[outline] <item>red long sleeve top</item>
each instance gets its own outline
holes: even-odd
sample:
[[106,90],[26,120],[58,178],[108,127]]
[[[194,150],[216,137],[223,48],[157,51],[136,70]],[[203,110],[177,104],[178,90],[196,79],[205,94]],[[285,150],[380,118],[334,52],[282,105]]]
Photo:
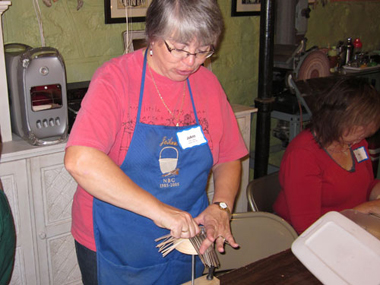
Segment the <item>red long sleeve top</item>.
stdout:
[[365,139],[357,144],[353,145],[351,153],[354,162],[352,170],[346,170],[336,163],[333,159],[315,140],[312,134],[309,130],[305,130],[292,140],[285,152],[281,162],[279,177],[281,186],[281,190],[273,207],[276,213],[290,223],[295,229],[300,234],[319,218],[326,213],[330,211],[339,211],[352,208],[364,202],[368,201],[369,195],[373,187],[379,180],[374,179],[371,161],[369,155],[367,160],[358,162],[352,151],[363,146],[368,154],[368,145]]

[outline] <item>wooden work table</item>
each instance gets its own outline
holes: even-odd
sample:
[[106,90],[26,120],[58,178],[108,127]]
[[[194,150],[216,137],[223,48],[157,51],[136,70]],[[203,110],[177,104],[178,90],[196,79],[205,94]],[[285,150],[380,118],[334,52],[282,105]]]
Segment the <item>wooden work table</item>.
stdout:
[[250,264],[217,277],[219,278],[221,285],[226,284],[242,285],[255,284],[287,284],[291,285],[298,284],[307,285],[318,284],[322,284],[297,258],[289,249],[287,250]]

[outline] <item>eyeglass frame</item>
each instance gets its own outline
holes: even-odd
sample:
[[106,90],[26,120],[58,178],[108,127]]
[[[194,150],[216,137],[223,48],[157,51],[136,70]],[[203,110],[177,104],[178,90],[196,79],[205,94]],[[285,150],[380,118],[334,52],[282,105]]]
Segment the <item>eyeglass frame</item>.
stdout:
[[[202,59],[206,59],[212,56],[213,55],[215,51],[213,46],[211,44],[210,46],[210,50],[208,51],[203,51],[195,53],[191,53],[187,51],[182,49],[178,49],[174,47],[172,48],[171,49],[165,39],[163,41],[167,49],[170,54],[177,58],[177,57],[172,54],[172,51],[182,52],[186,53],[184,57],[181,57],[181,59],[185,59],[189,57],[191,55],[195,56],[195,58]],[[197,57],[197,55],[206,54],[205,58]],[[210,54],[207,54],[208,53]]]

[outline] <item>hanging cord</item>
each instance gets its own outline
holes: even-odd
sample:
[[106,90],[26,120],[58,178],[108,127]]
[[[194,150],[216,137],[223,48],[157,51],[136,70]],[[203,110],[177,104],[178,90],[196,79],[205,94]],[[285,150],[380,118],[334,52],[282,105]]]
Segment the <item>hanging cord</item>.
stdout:
[[124,6],[126,23],[126,28],[124,40],[125,41],[124,44],[125,45],[124,54],[128,53],[131,51],[130,49],[132,42],[132,40],[130,40],[130,26],[132,23],[132,17],[131,19],[131,23],[129,23],[128,10],[130,6],[129,4],[128,6],[128,0],[123,0],[122,2]]
[[37,19],[39,27],[39,29],[41,40],[41,46],[44,47],[45,47],[45,41],[43,27],[42,22],[41,11],[38,2],[38,0],[33,0],[33,4]]

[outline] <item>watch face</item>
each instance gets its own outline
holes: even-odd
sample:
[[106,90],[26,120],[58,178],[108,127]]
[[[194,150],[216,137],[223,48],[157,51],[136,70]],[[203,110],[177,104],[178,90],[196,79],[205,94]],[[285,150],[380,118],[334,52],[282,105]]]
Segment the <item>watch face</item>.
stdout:
[[223,202],[222,202],[218,204],[221,206],[219,207],[222,207],[224,209],[228,208],[227,204]]

